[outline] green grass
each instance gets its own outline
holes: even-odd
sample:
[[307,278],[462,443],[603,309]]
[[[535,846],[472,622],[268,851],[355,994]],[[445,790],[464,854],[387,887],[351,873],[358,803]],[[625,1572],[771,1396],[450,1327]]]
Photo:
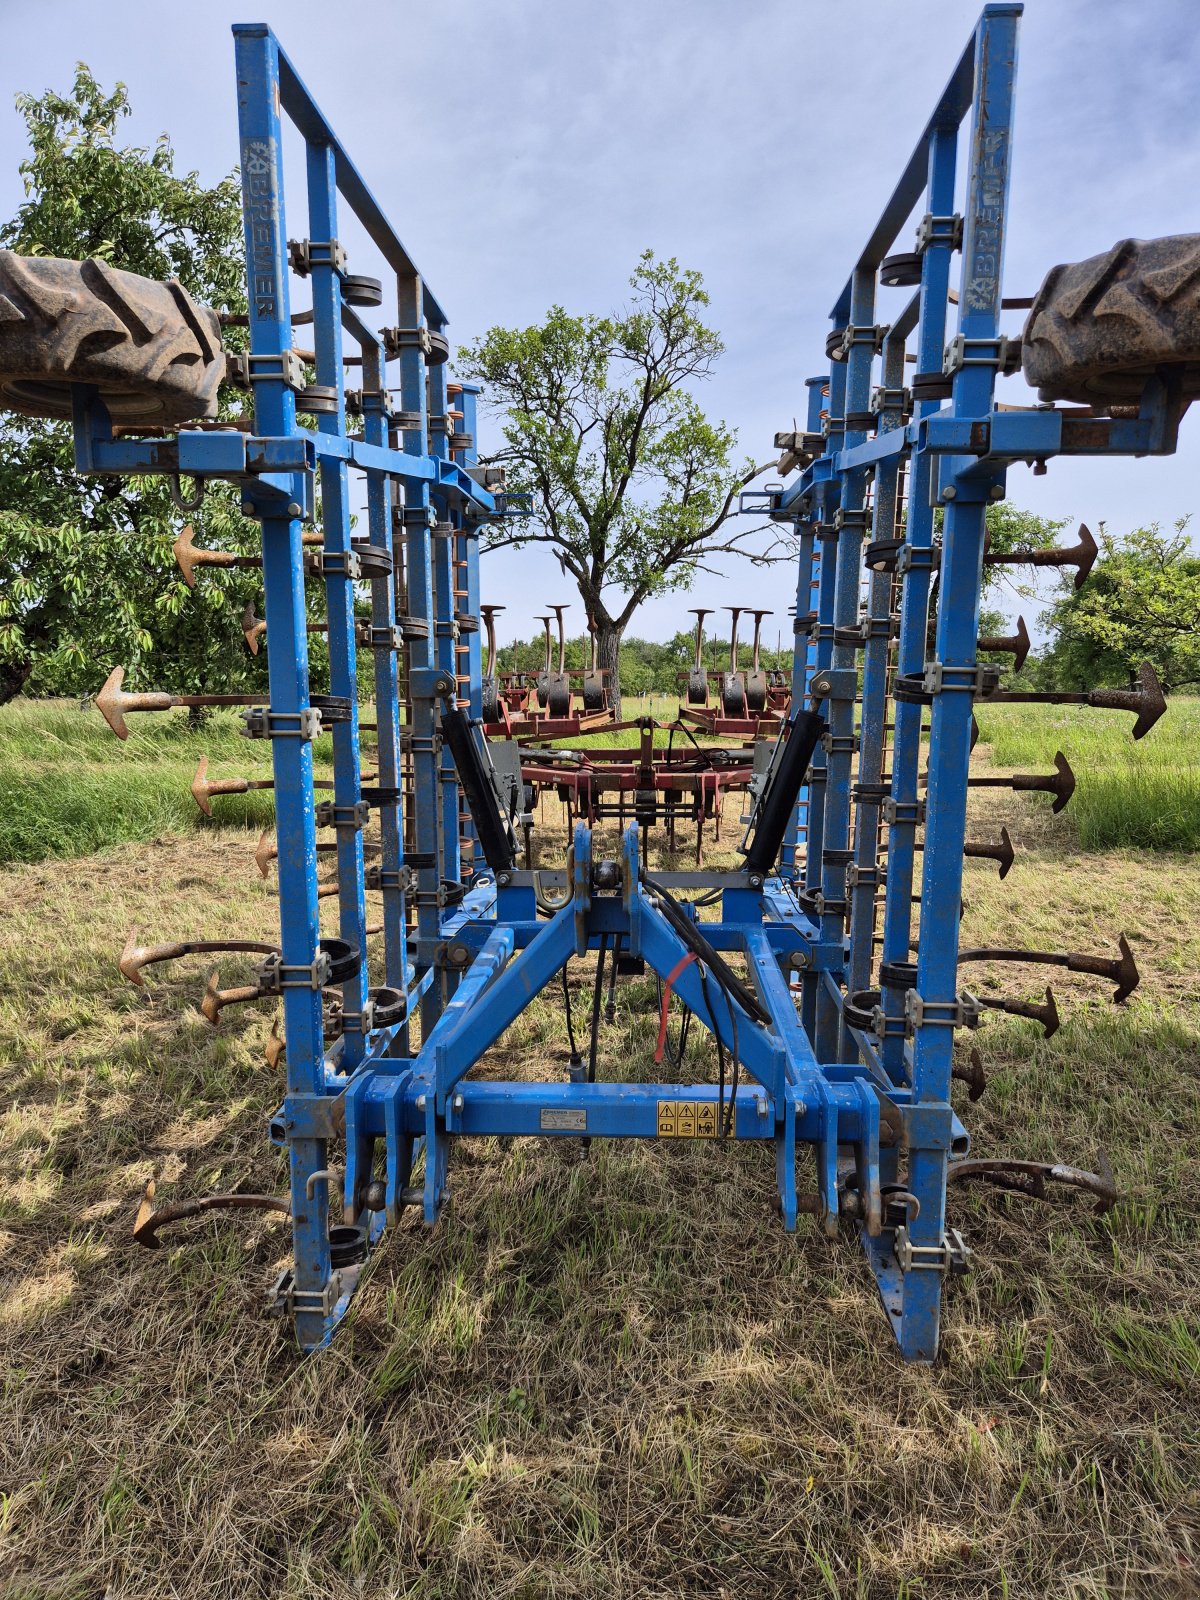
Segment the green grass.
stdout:
[[1127,715],[1088,708],[1026,705],[979,707],[980,740],[990,748],[990,759],[997,768],[1013,771],[1050,771],[1056,751],[1063,751],[1075,772],[1078,787],[1062,819],[1084,849],[1095,851],[1124,847],[1146,847],[1188,851],[1200,849],[1200,698],[1178,697],[1170,701],[1166,715],[1140,742],[1131,740]]
[[[240,734],[241,723],[235,712],[216,712],[202,730],[189,729],[185,712],[131,716],[129,740],[120,742],[92,706],[82,709],[70,701],[18,701],[0,708],[0,864],[87,855],[110,846],[205,828],[262,829],[274,820],[270,790],[221,798],[211,821],[201,814],[189,791],[200,756],[209,755],[211,777],[270,777],[269,757],[265,745],[248,743]],[[317,743],[317,760],[329,758],[331,744],[326,739]]]
[[[245,1213],[197,1219],[145,1253],[128,1236],[148,1176],[163,1202],[216,1189],[284,1190],[286,1162],[263,1135],[283,1087],[260,1054],[275,1002],[232,1008],[215,1031],[195,1011],[209,970],[244,983],[252,957],[193,958],[149,969],[143,991],[122,982],[115,961],[131,925],[146,939],[274,936],[276,884],[256,873],[250,837],[199,825],[186,786],[202,751],[217,775],[263,770],[267,757],[223,717],[196,737],[175,717],[142,717],[122,747],[93,713],[43,705],[0,711],[0,771],[31,761],[65,788],[117,786],[122,806],[150,774],[177,785],[180,821],[153,839],[80,859],[0,869],[0,1052],[7,1094],[0,1106],[0,1311],[0,1594],[7,1600],[159,1600],[160,1595],[499,1600],[832,1596],[845,1600],[1193,1600],[1200,1479],[1200,1190],[1193,1132],[1200,1121],[1200,858],[1081,851],[1066,814],[1050,822],[1045,797],[972,790],[970,836],[1012,826],[1018,861],[1002,883],[988,862],[967,863],[964,943],[1106,950],[1123,927],[1136,948],[1143,986],[1124,1008],[1088,976],[1053,972],[1064,1025],[1049,1041],[1025,1021],[991,1014],[977,1036],[990,1086],[977,1105],[952,1092],[977,1154],[1112,1163],[1123,1198],[1106,1217],[1062,1190],[1041,1205],[981,1188],[951,1190],[948,1218],[974,1249],[972,1274],[948,1285],[942,1359],[929,1370],[900,1362],[852,1228],[830,1244],[807,1219],[788,1237],[774,1215],[770,1148],[596,1140],[585,1160],[575,1141],[468,1139],[454,1145],[448,1213],[431,1233],[411,1217],[384,1243],[330,1352],[303,1362],[261,1306],[290,1253],[284,1219]],[[561,994],[548,987],[487,1055],[479,1075],[561,1080],[568,1069]],[[608,1083],[657,1079],[654,983],[624,979],[600,1036],[600,1074]],[[973,973],[981,992],[1039,995],[1043,968]],[[539,813],[538,849],[560,862],[567,838],[552,797]],[[712,1041],[695,1029],[680,1079],[713,1081]],[[569,976],[577,1025],[585,1015],[595,964],[573,960]],[[1108,753],[1128,740],[1128,719],[1095,713]],[[988,713],[994,736],[1021,732],[1016,707]],[[1061,741],[1089,782],[1077,747],[1050,725],[1048,755]],[[336,929],[337,902],[323,900],[322,929]]]

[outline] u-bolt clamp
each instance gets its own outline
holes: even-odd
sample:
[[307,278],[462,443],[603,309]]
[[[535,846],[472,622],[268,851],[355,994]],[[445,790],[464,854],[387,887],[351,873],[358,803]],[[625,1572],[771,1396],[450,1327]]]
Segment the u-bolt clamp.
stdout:
[[316,1184],[320,1181],[324,1181],[332,1186],[340,1182],[340,1169],[333,1167],[319,1169],[308,1176],[305,1188],[306,1196],[310,1201],[313,1197]]

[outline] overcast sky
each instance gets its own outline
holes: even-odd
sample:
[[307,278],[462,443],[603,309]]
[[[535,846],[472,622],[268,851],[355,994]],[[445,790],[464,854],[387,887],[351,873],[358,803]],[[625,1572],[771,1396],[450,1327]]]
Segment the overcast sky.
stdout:
[[[18,90],[68,89],[76,60],[85,60],[105,85],[124,80],[134,106],[125,137],[140,142],[169,131],[180,166],[213,181],[235,165],[237,148],[231,21],[269,20],[449,314],[451,339],[460,344],[494,324],[526,325],[557,301],[573,311],[605,311],[622,303],[630,270],[646,246],[703,272],[727,351],[701,397],[707,409],[736,428],[743,453],[768,460],[775,431],[804,416],[804,378],[821,369],[828,310],[964,45],[979,8],[966,0],[455,0],[451,3],[309,3],[164,5],[161,0],[0,0],[0,212],[9,216],[20,200],[24,131],[12,103]],[[1120,238],[1196,230],[1200,189],[1200,4],[1186,0],[1029,0],[1021,27],[1013,186],[1005,285],[1008,295],[1032,294],[1051,265],[1100,252]],[[1044,478],[1013,468],[1008,492],[1021,505],[1117,530],[1192,513],[1199,420],[1187,419],[1175,459],[1102,463],[1055,461]],[[647,603],[631,631],[665,639],[683,624],[687,605],[772,604],[785,631],[794,576],[731,564],[725,578],[699,578],[692,592]],[[581,604],[546,552],[488,556],[484,595],[507,606],[503,635],[528,634],[545,601],[575,599],[567,620],[582,625]],[[1014,403],[1029,393],[1021,379],[1006,380],[1000,398]],[[288,232],[303,236],[303,218],[293,210]],[[353,252],[352,270],[372,270],[363,253]]]

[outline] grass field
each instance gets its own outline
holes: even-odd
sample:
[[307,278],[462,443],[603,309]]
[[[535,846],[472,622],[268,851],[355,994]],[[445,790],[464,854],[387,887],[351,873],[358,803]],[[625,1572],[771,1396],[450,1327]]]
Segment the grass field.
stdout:
[[[1065,1025],[1047,1042],[1030,1023],[992,1017],[977,1037],[991,1083],[978,1105],[957,1105],[980,1153],[1112,1162],[1125,1199],[1104,1218],[1064,1193],[1041,1207],[997,1194],[954,1192],[951,1217],[975,1249],[974,1272],[949,1291],[941,1361],[926,1371],[899,1362],[856,1241],[783,1236],[772,1213],[773,1171],[761,1151],[636,1145],[477,1141],[455,1148],[451,1213],[430,1235],[410,1220],[381,1252],[333,1349],[302,1363],[261,1303],[289,1248],[279,1219],[208,1219],[170,1236],[156,1255],[132,1245],[131,1218],[152,1172],[164,1198],[223,1188],[283,1189],[284,1167],[262,1129],[282,1086],[261,1060],[266,1011],[240,1007],[214,1032],[196,1012],[208,965],[158,967],[141,993],[120,980],[114,962],[132,923],[153,939],[208,933],[273,938],[277,904],[252,863],[255,832],[270,805],[218,802],[225,826],[204,825],[186,789],[201,752],[219,777],[263,766],[226,718],[191,736],[176,717],[143,717],[126,747],[73,707],[13,707],[0,712],[0,889],[8,909],[0,934],[0,1052],[7,1086],[0,1121],[0,1593],[8,1600],[216,1600],[230,1595],[428,1600],[702,1596],[1113,1600],[1200,1595],[1200,1050],[1200,861],[1195,854],[1106,843],[1079,822],[1095,784],[1156,786],[1168,770],[1195,795],[1197,720],[1190,704],[1155,729],[1133,765],[1124,716],[1062,717],[1011,706],[984,713],[975,770],[1034,770],[1063,747],[1080,781],[1070,809],[1051,819],[1045,798],[975,791],[971,836],[1008,824],[1019,858],[1004,884],[985,862],[966,863],[964,941],[1109,950],[1126,930],[1144,978],[1123,1009],[1096,980],[1053,973]],[[566,1070],[561,1005],[547,995],[506,1036],[485,1071],[554,1078]],[[600,1038],[608,1077],[654,1076],[650,983],[633,980]],[[1044,968],[975,968],[971,988],[1038,997]],[[700,1036],[684,1069],[705,1078],[713,1067]],[[249,971],[234,957],[218,968],[227,984]],[[581,1009],[589,971],[572,973]],[[1148,759],[1169,732],[1170,760]]]

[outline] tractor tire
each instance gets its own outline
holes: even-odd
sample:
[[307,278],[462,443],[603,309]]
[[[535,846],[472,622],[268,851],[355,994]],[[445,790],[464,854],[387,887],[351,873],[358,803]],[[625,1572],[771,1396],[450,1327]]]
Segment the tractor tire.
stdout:
[[226,372],[217,312],[196,303],[176,279],[163,283],[114,268],[104,261],[30,257],[0,250],[0,408],[38,417],[69,418],[72,413],[72,384],[95,386],[114,424],[129,426],[167,426],[217,414],[218,386]]
[[1034,299],[1022,336],[1022,371],[1044,401],[1071,400],[1103,410],[1137,405],[1147,380],[1166,371],[1179,382],[1184,400],[1200,395],[1200,233],[1147,240],[1125,239],[1105,253],[1074,264],[1054,266]]

